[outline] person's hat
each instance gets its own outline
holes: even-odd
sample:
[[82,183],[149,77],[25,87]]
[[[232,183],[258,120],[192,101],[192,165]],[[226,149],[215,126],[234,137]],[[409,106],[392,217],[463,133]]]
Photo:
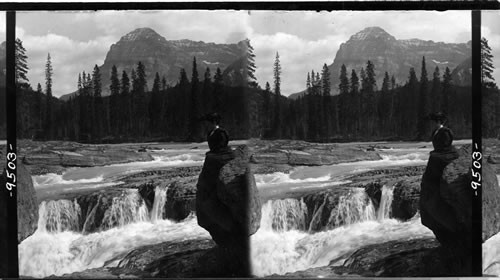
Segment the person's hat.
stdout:
[[429,115],[429,119],[435,121],[439,121],[443,122],[446,121],[447,117],[446,116],[443,112],[436,112],[434,113],[433,113]]

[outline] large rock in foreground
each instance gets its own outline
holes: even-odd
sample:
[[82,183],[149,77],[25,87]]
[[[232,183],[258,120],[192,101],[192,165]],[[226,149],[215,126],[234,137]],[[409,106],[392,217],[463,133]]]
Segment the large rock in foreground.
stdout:
[[240,146],[234,151],[229,148],[219,153],[208,152],[197,184],[196,201],[196,213],[199,225],[207,230],[217,244],[219,252],[215,254],[217,258],[216,265],[227,266],[227,273],[223,276],[250,276],[249,243],[249,237],[259,229],[261,214],[261,206],[254,178],[249,165],[249,149],[245,146]]
[[457,263],[461,270],[458,274],[465,276],[471,273],[471,260],[470,255],[472,250],[471,246],[472,236],[472,190],[470,186],[471,177],[471,151],[470,146],[466,146],[458,151],[454,151],[447,153],[438,153],[432,152],[425,172],[422,178],[421,189],[420,207],[422,223],[433,231],[437,239],[448,253],[456,258],[453,261]]

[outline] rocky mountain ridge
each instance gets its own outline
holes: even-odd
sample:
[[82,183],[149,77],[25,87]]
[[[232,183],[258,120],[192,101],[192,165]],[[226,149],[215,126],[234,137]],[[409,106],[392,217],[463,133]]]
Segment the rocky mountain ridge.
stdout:
[[[126,34],[117,42],[111,45],[104,61],[103,65],[99,66],[101,74],[103,96],[109,95],[109,86],[112,66],[116,65],[120,79],[122,71],[126,71],[129,77],[131,76],[131,70],[136,68],[139,61],[145,65],[148,89],[152,89],[155,73],[158,72],[161,77],[165,77],[167,84],[174,85],[178,82],[181,68],[184,68],[190,80],[191,77],[193,60],[196,56],[199,79],[202,79],[206,68],[210,68],[212,78],[217,68],[220,68],[222,72],[230,65],[242,57],[246,52],[246,44],[242,41],[232,44],[225,44],[207,43],[200,41],[194,41],[186,39],[178,40],[168,40],[150,28],[146,27],[136,29]],[[61,99],[66,100],[75,93],[61,96]]]
[[[328,66],[330,72],[331,94],[338,94],[339,79],[341,66],[345,64],[349,79],[353,68],[360,79],[360,68],[365,68],[368,59],[374,64],[377,85],[380,89],[386,70],[390,76],[394,75],[397,84],[404,84],[408,79],[410,68],[414,68],[418,77],[420,77],[422,59],[425,55],[428,77],[431,81],[435,67],[439,68],[441,77],[447,67],[452,71],[460,66],[453,78],[454,85],[465,85],[470,83],[470,72],[465,61],[471,58],[471,41],[464,43],[455,43],[435,42],[430,40],[412,39],[397,39],[380,27],[368,27],[349,37],[348,41],[341,44],[335,56],[333,63]],[[296,98],[305,91],[291,95],[291,98]]]

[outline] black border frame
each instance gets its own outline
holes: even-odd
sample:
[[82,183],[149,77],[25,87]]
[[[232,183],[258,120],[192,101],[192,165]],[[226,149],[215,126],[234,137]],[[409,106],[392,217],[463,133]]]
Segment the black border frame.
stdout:
[[[89,11],[106,10],[156,10],[160,9],[191,10],[292,10],[317,11],[348,10],[356,11],[371,10],[376,11],[391,10],[395,11],[416,10],[440,11],[453,10],[471,10],[472,18],[471,22],[472,26],[472,109],[473,113],[472,120],[473,127],[472,134],[473,150],[481,152],[482,135],[481,130],[481,80],[480,73],[481,69],[480,54],[481,22],[481,10],[500,10],[500,1],[365,1],[325,2],[321,1],[305,2],[299,2],[190,2],[142,2],[114,3],[110,2],[98,3],[69,2],[63,3],[37,2],[15,3],[16,2],[0,3],[0,10],[7,11],[7,92],[6,96],[7,120],[7,143],[13,145],[13,151],[16,152],[16,100],[14,71],[15,63],[13,58],[15,47],[15,11],[70,11],[85,10]],[[482,195],[480,187],[476,193],[472,195],[472,212],[473,234],[472,246],[473,250],[472,261],[472,276],[482,276]],[[9,215],[9,236],[11,247],[8,253],[12,256],[8,261],[10,266],[15,266],[6,277],[18,277],[17,215]],[[8,213],[17,213],[17,203],[8,203]],[[14,200],[18,196],[15,191]]]

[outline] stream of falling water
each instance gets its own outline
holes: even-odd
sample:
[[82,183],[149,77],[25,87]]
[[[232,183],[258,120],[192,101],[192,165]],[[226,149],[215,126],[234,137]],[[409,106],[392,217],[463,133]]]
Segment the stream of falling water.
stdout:
[[209,237],[209,233],[197,225],[196,217],[192,215],[185,220],[178,223],[163,219],[166,196],[166,189],[157,187],[155,191],[155,198],[150,213],[136,190],[132,189],[128,190],[118,197],[114,197],[110,207],[105,211],[99,231],[87,234],[81,232],[86,223],[90,223],[91,215],[87,216],[85,221],[81,220],[85,218],[77,201],[62,200],[42,202],[39,207],[39,219],[37,231],[19,245],[20,276],[45,277],[52,275],[61,275],[87,269],[101,267],[111,261],[115,266],[120,259],[133,249],[146,245],[155,244],[167,241],[194,239],[201,237]]
[[303,200],[292,199],[270,200],[263,205],[262,212],[261,227],[258,232],[251,237],[251,255],[253,266],[253,273],[260,277],[274,274],[283,275],[289,272],[299,271],[314,267],[326,266],[332,261],[338,265],[342,264],[345,259],[356,250],[364,246],[392,240],[403,240],[428,236],[432,236],[432,232],[422,225],[418,216],[406,222],[401,222],[390,218],[393,194],[392,188],[383,186],[379,209],[375,208],[363,189],[355,189],[340,197],[337,205],[329,214],[328,225],[319,231],[312,231],[314,221],[318,221],[314,218],[323,215],[324,207],[318,207],[312,215],[311,224],[307,224],[306,217],[310,212]]

